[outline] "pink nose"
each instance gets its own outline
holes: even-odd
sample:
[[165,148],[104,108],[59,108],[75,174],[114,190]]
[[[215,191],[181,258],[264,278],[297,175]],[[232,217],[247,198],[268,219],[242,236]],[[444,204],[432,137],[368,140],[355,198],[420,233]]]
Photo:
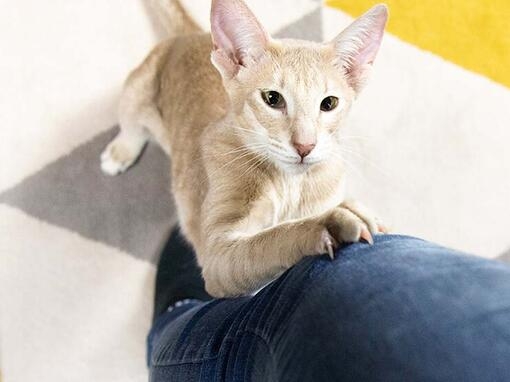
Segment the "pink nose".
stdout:
[[316,143],[301,143],[293,142],[293,146],[297,149],[296,150],[301,157],[302,158],[303,158],[310,154],[310,153],[314,148],[316,145]]

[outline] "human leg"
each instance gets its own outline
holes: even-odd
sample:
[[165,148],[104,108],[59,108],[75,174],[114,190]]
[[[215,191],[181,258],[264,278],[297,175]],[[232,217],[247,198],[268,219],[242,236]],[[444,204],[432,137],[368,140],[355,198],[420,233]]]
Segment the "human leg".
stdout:
[[461,254],[418,239],[388,235],[376,236],[374,245],[355,244],[342,248],[333,263],[326,257],[310,258],[301,262],[253,297],[213,300],[207,303],[195,302],[181,306],[160,316],[153,330],[150,365],[152,380],[257,381],[325,381],[452,380],[475,381],[504,380],[510,373],[510,269],[503,264]]

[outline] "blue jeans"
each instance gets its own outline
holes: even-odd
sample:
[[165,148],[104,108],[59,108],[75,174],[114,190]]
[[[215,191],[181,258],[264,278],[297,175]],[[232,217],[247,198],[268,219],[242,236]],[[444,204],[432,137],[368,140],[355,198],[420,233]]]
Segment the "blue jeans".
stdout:
[[157,318],[148,338],[148,357],[151,381],[293,381],[510,381],[510,267],[502,263],[465,255],[416,238],[392,235],[378,235],[373,246],[360,243],[341,248],[333,262],[326,256],[305,259],[254,296],[231,299],[218,299],[207,302],[192,301],[171,309]]

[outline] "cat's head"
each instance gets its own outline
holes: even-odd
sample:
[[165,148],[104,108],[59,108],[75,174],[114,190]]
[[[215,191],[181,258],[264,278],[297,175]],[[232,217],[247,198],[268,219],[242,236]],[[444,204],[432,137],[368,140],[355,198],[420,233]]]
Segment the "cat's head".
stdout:
[[352,23],[331,42],[321,44],[307,41],[295,40],[273,40],[242,0],[212,0],[211,25],[214,48],[212,54],[212,62],[221,75],[238,123],[238,132],[247,147],[259,153],[285,171],[298,172],[306,170],[315,164],[337,156],[340,152],[340,140],[339,129],[354,99],[365,83],[379,48],[387,18],[387,7],[378,4]]

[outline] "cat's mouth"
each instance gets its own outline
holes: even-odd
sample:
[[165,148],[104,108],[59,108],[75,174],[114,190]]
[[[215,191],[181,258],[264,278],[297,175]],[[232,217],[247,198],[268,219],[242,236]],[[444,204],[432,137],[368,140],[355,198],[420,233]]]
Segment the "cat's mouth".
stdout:
[[323,160],[317,155],[310,155],[304,156],[294,155],[291,152],[278,150],[270,149],[268,153],[266,152],[273,162],[279,167],[283,170],[293,173],[307,171],[311,167],[316,164]]
[[300,158],[293,160],[286,160],[278,159],[279,165],[283,170],[292,173],[300,173],[305,172],[309,169],[316,164],[321,161],[316,159],[310,158]]
[[298,166],[311,166],[318,163],[322,161],[322,160],[320,157],[316,156],[305,156],[307,157],[302,157],[296,160]]

